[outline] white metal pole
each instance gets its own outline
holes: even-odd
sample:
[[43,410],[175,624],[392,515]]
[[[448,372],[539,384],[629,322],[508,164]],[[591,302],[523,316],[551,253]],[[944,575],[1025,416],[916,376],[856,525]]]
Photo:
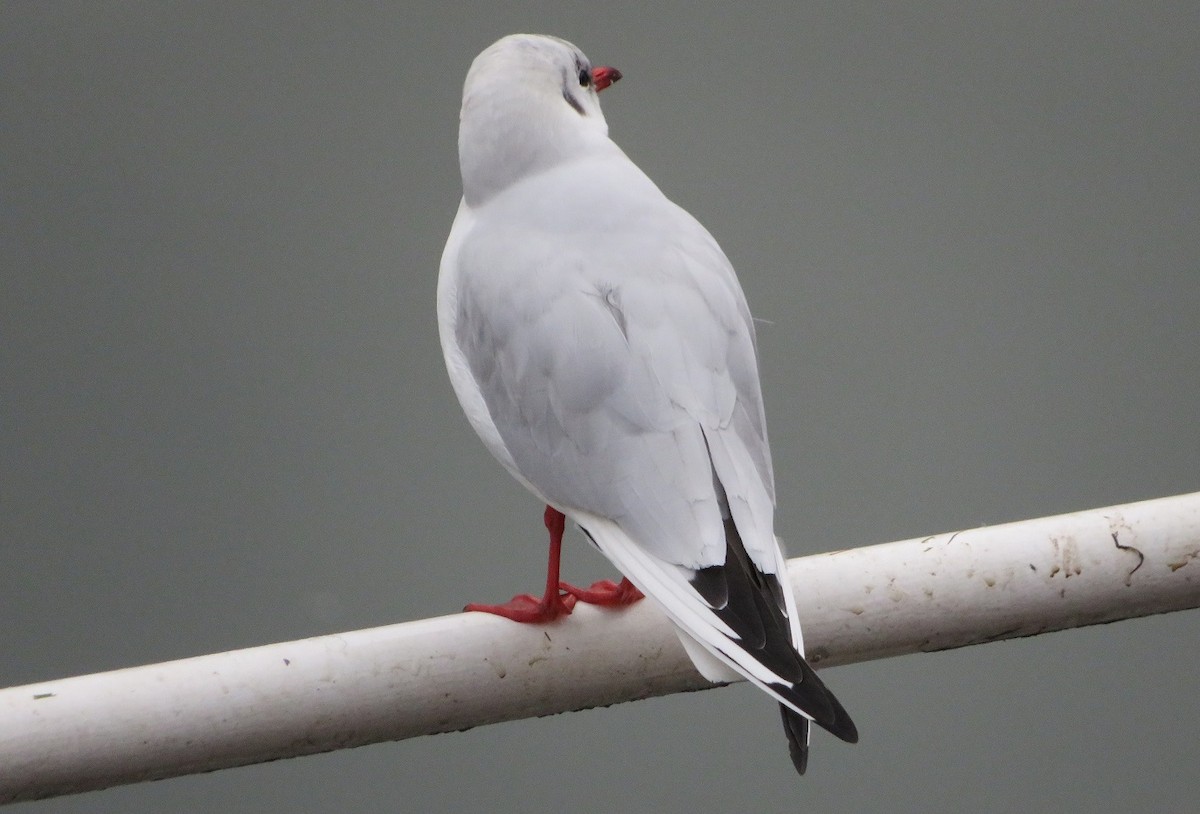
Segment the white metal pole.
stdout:
[[[525,626],[483,614],[461,614],[0,690],[0,802],[34,799],[597,706],[710,686],[692,668],[670,625],[651,603],[644,602],[624,610],[607,611],[581,605],[571,617],[547,626]],[[802,558],[790,562],[811,662],[825,666],[956,647],[1200,606],[1200,493],[1180,496]]]

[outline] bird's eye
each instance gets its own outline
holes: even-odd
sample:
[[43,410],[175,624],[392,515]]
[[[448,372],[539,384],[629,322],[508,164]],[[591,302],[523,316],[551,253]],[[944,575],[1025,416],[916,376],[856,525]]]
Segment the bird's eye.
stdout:
[[590,70],[586,68],[580,68],[578,77],[580,85],[583,87],[588,87],[591,83],[592,79]]

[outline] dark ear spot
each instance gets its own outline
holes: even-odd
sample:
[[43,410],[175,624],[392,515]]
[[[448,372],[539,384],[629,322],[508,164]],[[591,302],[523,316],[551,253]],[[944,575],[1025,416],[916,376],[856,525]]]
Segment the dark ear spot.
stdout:
[[575,54],[575,69],[580,87],[589,87],[592,83],[592,74],[590,66],[587,65],[579,54]]
[[582,116],[586,115],[585,111],[581,104],[572,94],[567,88],[563,88],[563,97],[568,104],[580,115]]

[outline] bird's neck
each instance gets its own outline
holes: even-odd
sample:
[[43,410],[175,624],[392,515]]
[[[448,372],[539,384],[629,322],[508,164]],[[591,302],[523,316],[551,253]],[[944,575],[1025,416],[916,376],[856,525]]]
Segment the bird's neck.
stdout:
[[522,104],[522,100],[492,97],[465,98],[460,122],[459,153],[465,202],[472,207],[481,205],[516,182],[551,169],[565,162],[617,150],[607,135],[607,126],[602,115],[581,116],[560,100],[557,104]]

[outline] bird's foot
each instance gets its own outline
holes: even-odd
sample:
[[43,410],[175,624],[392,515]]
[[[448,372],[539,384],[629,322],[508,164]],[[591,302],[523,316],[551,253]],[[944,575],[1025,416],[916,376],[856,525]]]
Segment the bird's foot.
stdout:
[[540,599],[529,594],[516,595],[507,603],[493,605],[476,603],[465,605],[464,612],[482,612],[501,616],[520,623],[545,623],[570,614],[576,602],[576,597],[569,593],[557,593],[552,596],[545,596]]
[[644,598],[644,594],[626,578],[622,578],[621,582],[617,584],[609,580],[603,580],[593,583],[589,588],[585,589],[560,581],[560,587],[567,595],[584,603],[606,606],[623,606],[632,604]]

